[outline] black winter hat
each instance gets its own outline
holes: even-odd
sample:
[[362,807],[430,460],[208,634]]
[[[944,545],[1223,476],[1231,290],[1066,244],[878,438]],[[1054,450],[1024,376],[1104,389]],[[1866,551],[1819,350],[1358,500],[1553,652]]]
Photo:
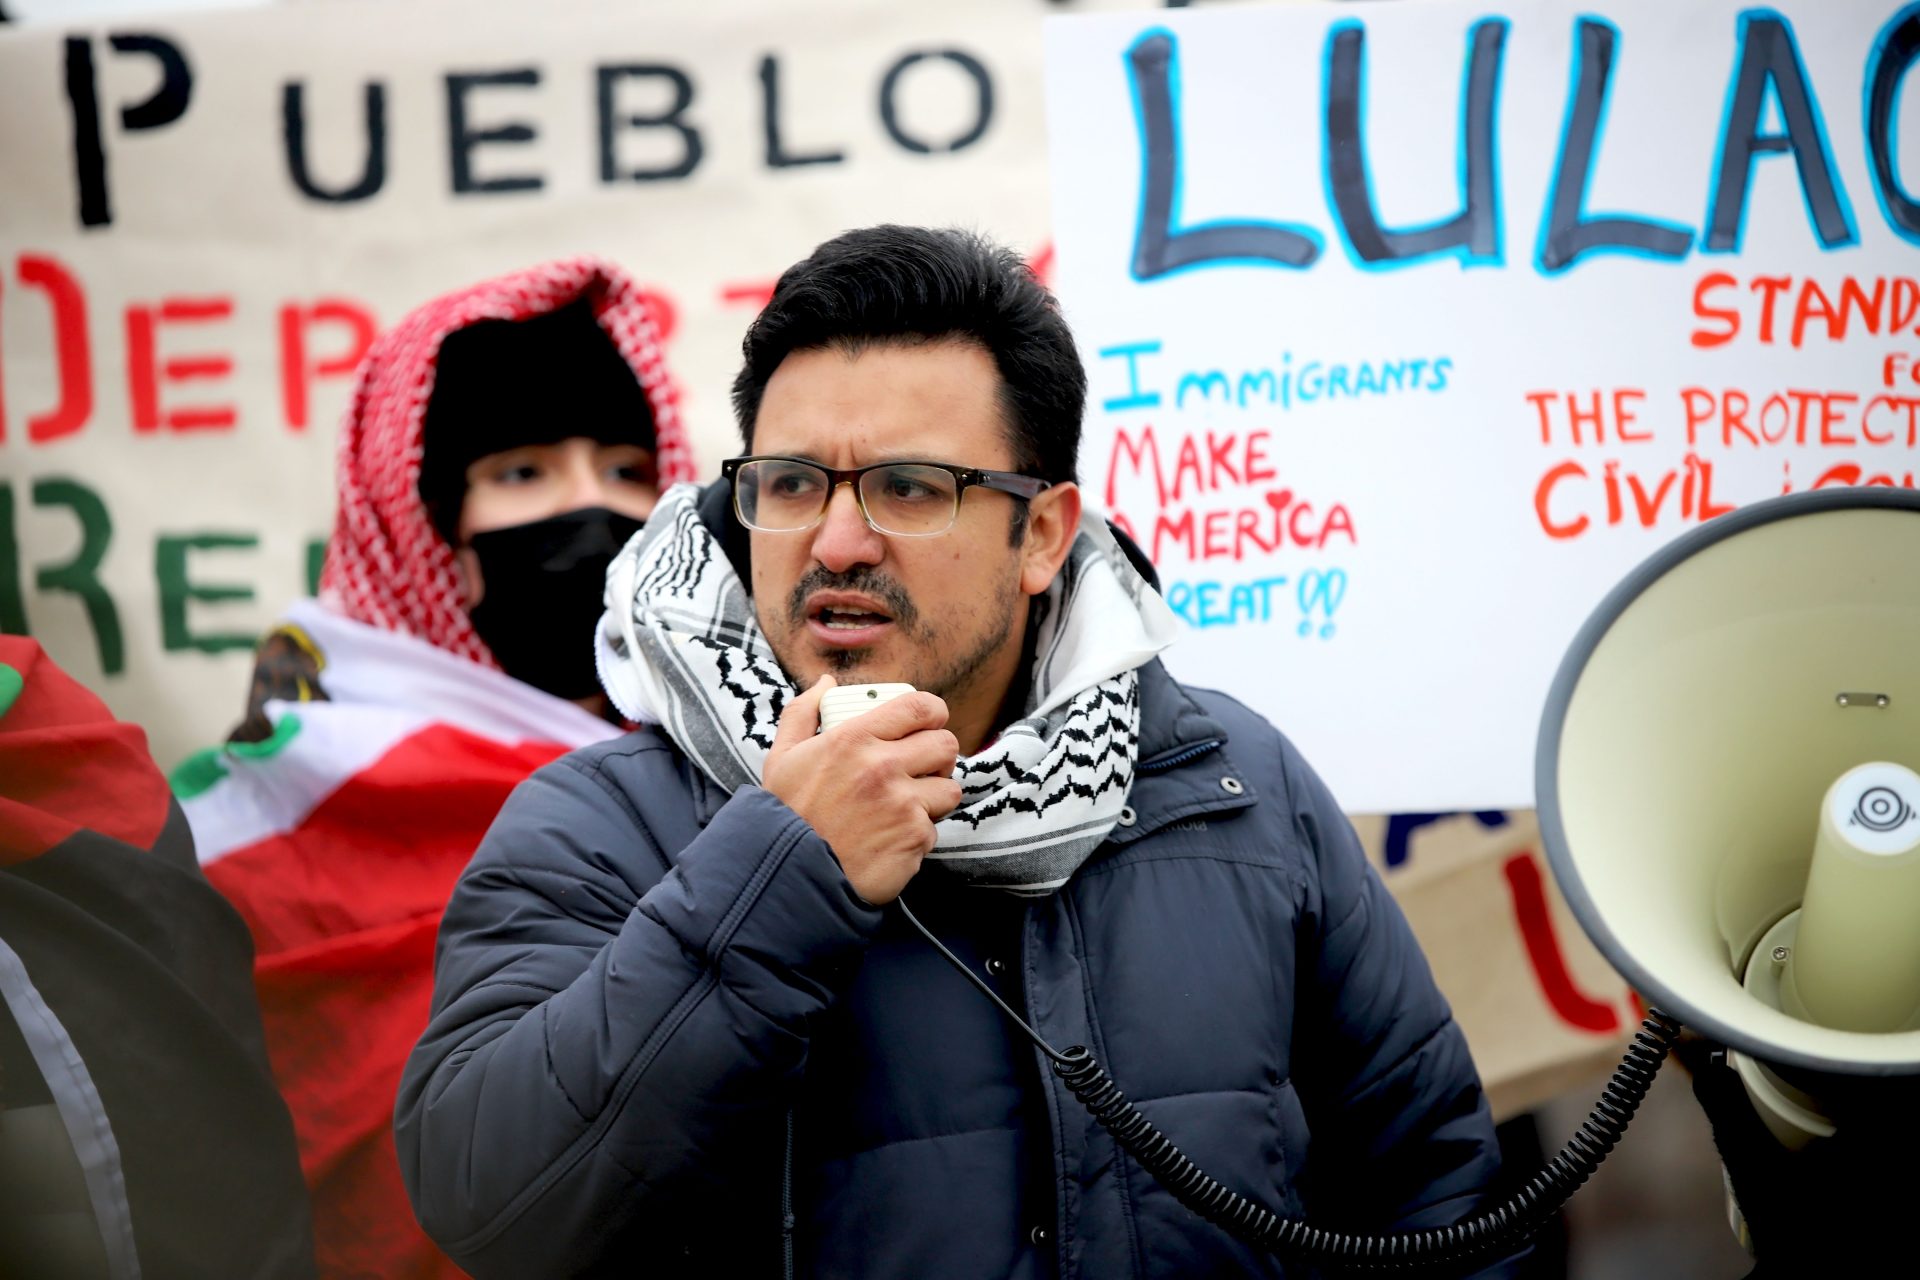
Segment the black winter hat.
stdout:
[[458,545],[457,532],[469,465],[484,456],[530,445],[553,444],[572,437],[655,448],[652,409],[636,374],[598,323],[585,297],[526,320],[483,320],[449,334],[439,348],[433,387],[423,420],[423,453],[418,488],[436,528],[450,545]]

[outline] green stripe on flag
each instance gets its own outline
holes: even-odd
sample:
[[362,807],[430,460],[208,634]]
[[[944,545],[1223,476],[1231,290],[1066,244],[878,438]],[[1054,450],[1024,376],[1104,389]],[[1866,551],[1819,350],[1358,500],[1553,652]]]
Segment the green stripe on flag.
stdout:
[[217,747],[203,749],[190,755],[172,770],[168,777],[169,786],[177,800],[188,801],[202,794],[228,775],[228,771],[222,760],[223,750]]
[[233,742],[221,747],[203,749],[186,758],[169,775],[169,785],[176,799],[186,801],[203,794],[229,774],[224,757],[231,756],[242,760],[259,761],[271,758],[292,742],[302,728],[300,718],[289,711],[277,721],[270,737],[256,742]]
[[227,753],[246,760],[263,760],[272,757],[292,742],[303,726],[297,714],[287,712],[275,723],[272,734],[268,738],[255,742],[235,742],[227,744],[225,749]]

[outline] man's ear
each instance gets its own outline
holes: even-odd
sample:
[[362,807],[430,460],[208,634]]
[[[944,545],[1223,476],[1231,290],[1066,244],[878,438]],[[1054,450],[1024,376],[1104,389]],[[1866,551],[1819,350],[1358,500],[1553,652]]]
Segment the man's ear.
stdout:
[[1077,535],[1081,517],[1081,497],[1079,487],[1072,483],[1060,483],[1029,500],[1026,535],[1022,545],[1021,588],[1026,595],[1037,595],[1046,591],[1063,565]]

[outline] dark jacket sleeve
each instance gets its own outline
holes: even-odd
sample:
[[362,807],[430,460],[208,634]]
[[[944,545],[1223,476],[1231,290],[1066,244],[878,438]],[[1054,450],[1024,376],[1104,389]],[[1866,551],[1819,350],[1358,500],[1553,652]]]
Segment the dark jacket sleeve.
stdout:
[[408,1191],[424,1227],[455,1260],[481,1278],[588,1271],[636,1225],[671,1224],[676,1208],[720,1187],[730,1152],[748,1135],[778,1127],[786,1093],[806,1060],[808,1023],[849,981],[881,915],[856,896],[823,840],[771,794],[753,787],[737,793],[694,835],[684,780],[657,747],[625,762],[617,782],[603,755],[576,753],[536,773],[511,796],[450,900],[440,935],[432,1018],[406,1069],[396,1107],[396,1137]]
[[1368,862],[1353,829],[1326,788],[1289,743],[1283,746],[1284,775],[1293,817],[1314,859],[1302,915],[1295,1067],[1314,1140],[1305,1191],[1313,1219],[1330,1227],[1375,1232],[1449,1225],[1474,1211],[1498,1171],[1498,1148],[1490,1112],[1466,1043],[1400,910]]

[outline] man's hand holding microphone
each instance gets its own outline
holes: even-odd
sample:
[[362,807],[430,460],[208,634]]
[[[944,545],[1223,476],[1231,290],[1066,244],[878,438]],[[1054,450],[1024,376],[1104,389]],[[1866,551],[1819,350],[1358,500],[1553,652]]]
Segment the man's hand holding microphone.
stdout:
[[825,674],[785,708],[763,770],[763,786],[802,817],[828,843],[857,894],[874,906],[886,905],[899,895],[935,843],[935,822],[958,806],[962,791],[952,776],[959,754],[958,740],[945,728],[949,714],[945,702],[934,694],[884,686],[864,686],[862,692],[881,704],[821,731],[822,700],[838,683]]

